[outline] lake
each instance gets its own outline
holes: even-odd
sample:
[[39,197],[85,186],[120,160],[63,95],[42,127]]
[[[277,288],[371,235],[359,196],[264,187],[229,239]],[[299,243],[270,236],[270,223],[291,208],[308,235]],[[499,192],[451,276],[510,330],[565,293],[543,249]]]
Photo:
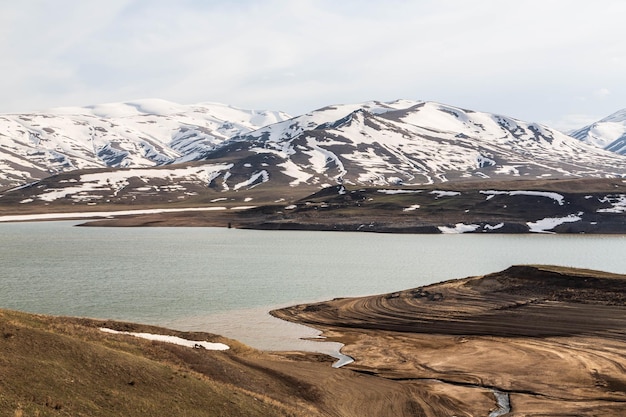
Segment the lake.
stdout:
[[366,295],[411,288],[444,280],[494,272],[515,264],[552,264],[626,273],[625,237],[608,235],[420,235],[295,231],[261,231],[218,228],[100,228],[76,227],[77,221],[0,223],[0,307],[36,313],[105,318],[159,325],[184,330],[196,330],[222,334],[263,349],[310,348],[310,342],[297,341],[297,336],[313,336],[317,332],[272,318],[267,313],[271,308],[338,297]]

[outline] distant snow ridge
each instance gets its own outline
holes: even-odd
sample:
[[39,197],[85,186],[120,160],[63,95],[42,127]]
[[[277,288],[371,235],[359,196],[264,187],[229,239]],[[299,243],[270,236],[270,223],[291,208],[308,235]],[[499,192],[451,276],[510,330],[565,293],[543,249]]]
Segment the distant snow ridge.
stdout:
[[123,103],[113,103],[82,107],[69,107],[52,109],[48,111],[28,114],[0,114],[0,187],[15,185],[43,178],[56,173],[80,169],[109,167],[120,168],[148,167],[196,159],[230,137],[253,131],[265,125],[288,119],[290,116],[283,112],[246,110],[218,103],[202,103],[194,105],[183,105],[159,99],[147,99]]
[[597,147],[622,155],[626,155],[626,108],[614,113],[592,124],[571,132],[570,136]]
[[622,176],[626,174],[624,160],[610,153],[582,143],[560,132],[535,123],[530,123],[499,115],[477,112],[437,103],[400,100],[386,103],[374,101],[363,103],[329,106],[240,135],[224,142],[219,148],[204,155],[207,159],[228,154],[232,159],[245,158],[257,168],[260,161],[274,161],[270,174],[283,176],[285,182],[293,186],[303,184],[315,185],[340,183],[385,186],[434,184],[458,179],[510,177],[514,176],[531,178],[583,176]]
[[[261,186],[266,183],[295,187],[302,186],[325,187],[337,184],[379,186],[426,185],[461,179],[597,177],[626,177],[626,161],[623,157],[587,144],[548,127],[500,115],[473,111],[433,102],[402,100],[387,102],[376,101],[328,106],[293,118],[283,112],[244,110],[218,103],[183,105],[156,99],[149,99],[76,108],[57,108],[44,113],[0,115],[0,188],[25,184],[58,173],[81,169],[102,168],[151,168],[158,166],[177,171],[182,168],[168,165],[199,161],[223,168],[207,171],[207,178],[194,174],[188,179],[195,183],[232,191]],[[148,174],[135,173],[144,183],[138,188],[157,187],[157,178],[180,182],[178,175],[168,176],[161,172],[154,172],[155,181],[148,180]],[[606,119],[606,123],[620,123],[626,116],[618,113]],[[611,149],[623,146],[615,140]],[[79,184],[67,184],[78,192]],[[49,197],[63,196],[63,190]]]

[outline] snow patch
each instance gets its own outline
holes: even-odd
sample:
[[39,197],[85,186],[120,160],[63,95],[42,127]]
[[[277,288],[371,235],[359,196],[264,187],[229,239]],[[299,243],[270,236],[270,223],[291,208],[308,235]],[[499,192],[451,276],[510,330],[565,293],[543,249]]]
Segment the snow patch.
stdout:
[[412,211],[416,210],[420,208],[420,205],[418,204],[414,204],[416,205],[412,205],[403,209],[404,212]]
[[457,196],[461,194],[460,192],[453,191],[435,190],[433,191],[432,191],[428,194],[436,195],[436,198],[445,197]]
[[296,186],[301,183],[307,184],[307,182],[313,175],[307,173],[302,171],[299,166],[289,159],[285,160],[287,161],[276,165],[283,168],[282,173],[290,177],[295,178],[294,180],[290,182],[290,186]]
[[496,195],[502,195],[517,196],[521,195],[528,196],[536,196],[548,198],[555,200],[561,207],[564,203],[564,197],[560,194],[552,192],[532,191],[502,191],[490,190],[482,191],[481,189],[480,193],[483,194],[488,195],[487,200],[491,199]]
[[262,170],[255,173],[247,180],[239,183],[234,186],[235,191],[243,187],[247,187],[252,188],[259,184],[259,183],[263,183],[269,181],[269,174],[266,170]]
[[188,347],[195,348],[203,348],[209,350],[216,350],[221,351],[230,349],[228,345],[222,343],[218,343],[203,341],[194,341],[185,339],[175,336],[162,335],[149,333],[118,331],[112,329],[101,327],[100,330],[106,333],[129,335],[149,340],[164,342]]
[[580,221],[581,217],[578,215],[571,214],[571,215],[565,217],[559,218],[546,218],[539,220],[535,222],[527,222],[526,224],[529,226],[530,232],[539,233],[554,233],[550,231],[560,225],[564,223],[568,223]]
[[484,229],[489,230],[496,230],[502,228],[504,225],[504,223],[498,223],[500,224],[493,225],[493,226],[488,224],[484,225]]
[[613,206],[609,208],[599,209],[598,208],[597,212],[606,213],[626,213],[626,195],[622,194],[617,195],[607,195],[602,199],[598,200],[603,203],[609,203]]
[[447,234],[458,234],[472,232],[476,231],[480,226],[475,224],[471,224],[457,223],[454,227],[438,226],[438,228],[442,233]]
[[519,165],[503,165],[493,171],[495,172],[493,173],[500,174],[516,176],[520,176],[519,170],[518,169]]
[[377,191],[380,193],[389,195],[400,194],[413,194],[420,193],[424,190],[417,190],[391,189],[382,189]]

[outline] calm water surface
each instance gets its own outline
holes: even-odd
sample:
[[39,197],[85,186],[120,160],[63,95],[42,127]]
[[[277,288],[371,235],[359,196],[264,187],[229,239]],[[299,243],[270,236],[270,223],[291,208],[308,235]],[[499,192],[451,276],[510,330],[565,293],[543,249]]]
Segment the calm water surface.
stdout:
[[336,232],[256,231],[216,228],[98,228],[72,227],[78,222],[0,223],[0,307],[38,313],[109,318],[168,326],[188,330],[204,330],[236,338],[260,348],[284,348],[283,334],[300,331],[300,326],[285,324],[269,317],[266,312],[274,307],[339,297],[380,293],[415,287],[443,280],[493,272],[521,263],[546,263],[626,273],[626,260],[623,256],[626,240],[621,236],[505,235],[401,235]]

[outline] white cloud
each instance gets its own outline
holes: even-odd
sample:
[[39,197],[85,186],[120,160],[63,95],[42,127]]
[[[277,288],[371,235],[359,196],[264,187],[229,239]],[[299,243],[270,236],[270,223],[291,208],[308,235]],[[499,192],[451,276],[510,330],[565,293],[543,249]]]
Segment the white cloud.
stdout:
[[[0,4],[0,88],[3,92],[0,111],[19,111],[66,105],[80,105],[155,96],[184,103],[219,101],[245,107],[282,109],[294,114],[332,103],[394,98],[431,99],[478,110],[497,112],[531,120],[558,120],[566,114],[611,112],[625,106],[623,76],[626,69],[626,55],[622,46],[626,31],[620,20],[626,13],[626,2],[609,0],[598,3],[567,0],[510,2],[504,7],[500,1],[467,2],[460,0],[389,1],[323,0],[209,1],[121,0],[95,3],[75,0],[35,1]],[[603,86],[593,97],[603,97],[603,108],[596,109],[570,98],[589,95],[602,79]]]

